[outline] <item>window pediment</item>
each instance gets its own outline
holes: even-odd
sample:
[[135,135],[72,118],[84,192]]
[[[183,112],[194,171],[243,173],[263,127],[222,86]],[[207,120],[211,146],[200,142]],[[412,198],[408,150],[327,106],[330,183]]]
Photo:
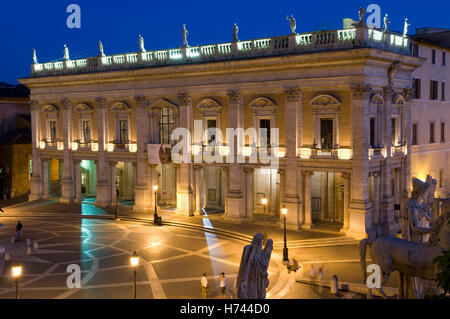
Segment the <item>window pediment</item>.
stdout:
[[45,105],[42,109],[42,112],[47,113],[54,113],[58,111],[59,109],[58,107],[52,104],[47,104],[49,105]]
[[216,112],[220,112],[221,108],[222,108],[219,103],[216,100],[209,98],[205,99],[203,99],[197,106],[198,109],[202,112],[212,111]]
[[373,105],[382,105],[384,104],[384,100],[382,96],[380,94],[376,93],[375,93],[371,96],[370,100],[370,104]]
[[87,104],[83,103],[80,104],[79,104],[74,108],[74,112],[79,113],[92,113],[93,109],[92,107]]
[[111,106],[111,110],[117,112],[127,112],[131,109],[130,108],[126,103],[122,102],[116,102]]
[[276,107],[276,105],[274,101],[269,98],[265,97],[258,97],[250,102],[249,105],[250,108],[256,110],[274,110]]
[[312,99],[310,102],[310,106],[315,107],[324,107],[322,106],[331,107],[336,107],[340,105],[341,103],[337,98],[331,95],[327,94],[320,94]]
[[147,108],[147,110],[151,110],[160,109],[164,107],[168,107],[172,109],[174,111],[178,112],[179,107],[178,104],[177,104],[173,102],[168,99],[164,98],[159,98],[151,103]]
[[406,105],[406,102],[403,96],[399,94],[395,94],[397,95],[393,95],[392,100],[392,104],[396,106],[399,106]]

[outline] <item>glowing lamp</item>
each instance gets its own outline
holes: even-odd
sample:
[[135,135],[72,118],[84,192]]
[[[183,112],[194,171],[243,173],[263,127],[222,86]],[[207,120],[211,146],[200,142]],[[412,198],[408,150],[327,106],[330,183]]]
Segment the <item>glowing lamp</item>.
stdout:
[[228,156],[230,154],[230,150],[228,146],[220,146],[219,149],[220,154],[223,156]]
[[156,192],[158,189],[158,185],[153,185],[153,190]]
[[39,143],[40,147],[40,149],[45,149],[46,144],[45,141],[40,141],[40,145]]
[[309,148],[300,148],[300,153],[299,151],[300,158],[305,159],[309,159],[311,156],[311,149]]
[[351,159],[352,155],[352,150],[350,149],[338,149],[338,158],[342,160],[347,160]]
[[108,143],[107,146],[107,151],[109,152],[113,152],[114,150],[114,144],[112,143]]
[[63,150],[64,148],[64,143],[62,142],[57,142],[57,149],[59,150]]
[[268,201],[268,199],[264,197],[264,198],[261,199],[261,203],[264,205],[266,205]]
[[73,151],[77,151],[78,147],[78,143],[76,142],[72,142],[72,149]]
[[15,266],[13,267],[12,268],[12,276],[15,278],[19,278],[22,274],[22,266]]
[[275,148],[274,151],[276,157],[285,157],[286,153],[286,149],[284,148]]
[[95,152],[98,151],[98,143],[91,143],[91,150]]
[[281,209],[281,213],[285,216],[287,213],[287,209],[288,208],[284,207]]
[[132,267],[137,267],[139,264],[139,257],[136,253],[136,251],[134,251],[132,256],[130,256],[130,263]]
[[133,143],[131,144],[129,144],[129,151],[132,152],[137,152],[137,144]]

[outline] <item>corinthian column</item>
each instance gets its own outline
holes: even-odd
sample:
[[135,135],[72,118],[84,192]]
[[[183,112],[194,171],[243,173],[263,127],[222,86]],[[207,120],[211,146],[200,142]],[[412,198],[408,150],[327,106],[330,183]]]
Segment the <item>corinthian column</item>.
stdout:
[[286,152],[286,165],[284,184],[279,186],[284,188],[284,195],[282,198],[283,202],[281,206],[285,206],[288,210],[288,214],[286,216],[287,229],[297,230],[300,228],[301,212],[301,203],[299,194],[297,159],[297,149],[300,144],[299,126],[301,125],[301,92],[296,88],[290,88],[285,91],[285,126],[286,132],[285,136]]
[[136,106],[136,117],[137,143],[136,166],[136,177],[134,190],[135,194],[135,204],[132,210],[139,211],[145,211],[149,209],[151,200],[151,191],[148,182],[149,167],[147,154],[145,151],[148,127],[148,117],[146,113],[145,107],[147,104],[147,99],[143,96],[135,96]]
[[[42,188],[41,171],[42,167],[41,160],[41,156],[39,151],[41,136],[41,129],[40,112],[41,108],[39,103],[35,100],[31,100],[30,103],[31,110],[32,132],[32,164],[31,189],[29,197],[29,201],[40,199],[42,196]],[[46,178],[45,174],[43,178]]]
[[312,213],[311,192],[311,177],[313,173],[312,171],[302,171],[302,172],[304,176],[304,202],[305,216],[304,223],[301,227],[304,229],[311,229],[312,227]]
[[111,200],[109,177],[109,170],[108,163],[106,157],[105,146],[108,141],[107,130],[107,114],[108,110],[107,103],[106,99],[102,98],[97,98],[97,107],[98,129],[98,149],[97,172],[97,177],[96,194],[97,192],[96,204],[101,207],[106,207],[111,205]]
[[62,117],[63,121],[62,125],[63,131],[63,142],[64,146],[63,155],[63,161],[62,188],[62,192],[61,196],[60,201],[66,203],[73,203],[74,199],[74,192],[73,169],[73,161],[71,152],[72,132],[72,102],[68,99],[64,99],[60,102],[63,104]]
[[246,216],[247,220],[253,220],[254,206],[254,168],[244,168],[244,170],[246,178]]
[[[181,162],[179,172],[179,182],[177,188],[177,208],[176,210],[177,214],[192,216],[194,215],[193,169],[193,165],[190,160],[190,163]],[[180,128],[186,128],[192,137],[193,119],[192,100],[190,96],[186,94],[181,94],[178,96],[180,104]]]
[[349,227],[346,234],[357,239],[361,239],[367,236],[372,237],[375,235],[372,225],[372,205],[369,199],[368,166],[369,128],[370,127],[368,110],[369,106],[370,88],[362,84],[352,87],[351,103],[352,141],[353,155],[351,181],[351,200],[349,206]]

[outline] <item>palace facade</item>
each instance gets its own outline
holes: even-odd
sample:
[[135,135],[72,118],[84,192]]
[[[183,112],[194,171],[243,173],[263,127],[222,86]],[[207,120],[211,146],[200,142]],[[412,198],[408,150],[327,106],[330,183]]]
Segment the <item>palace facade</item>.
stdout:
[[[152,185],[158,185],[157,200],[159,206],[176,207],[177,213],[190,216],[201,214],[203,210],[225,211],[224,218],[235,223],[252,220],[264,211],[261,198],[268,197],[267,214],[280,219],[280,207],[288,208],[287,224],[290,229],[308,229],[324,222],[337,223],[346,235],[358,238],[398,234],[400,220],[394,208],[404,207],[410,191],[411,153],[411,75],[425,60],[412,55],[409,38],[394,32],[383,32],[360,23],[351,28],[261,39],[157,51],[145,51],[75,60],[33,64],[31,76],[19,81],[31,89],[33,171],[30,200],[55,197],[66,203],[79,202],[86,197],[95,198],[95,203],[103,208],[115,204],[117,187],[120,199],[132,201],[134,210],[151,213],[154,203]],[[170,137],[172,130],[180,126],[193,132],[194,120],[201,120],[204,128],[220,129],[226,142],[226,128],[279,129],[279,147],[271,149],[280,162],[277,168],[260,162],[230,163],[171,163],[155,164],[149,162],[149,145],[161,144],[174,145]],[[194,153],[210,147],[216,136],[193,136]],[[257,141],[244,140],[250,149],[270,148],[270,139],[258,135]]]

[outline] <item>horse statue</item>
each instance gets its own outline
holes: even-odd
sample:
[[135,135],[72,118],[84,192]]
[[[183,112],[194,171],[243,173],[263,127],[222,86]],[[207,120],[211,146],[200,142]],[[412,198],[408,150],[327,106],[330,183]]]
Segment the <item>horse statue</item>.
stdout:
[[432,227],[428,241],[423,244],[393,237],[380,237],[371,242],[367,239],[361,240],[359,245],[361,260],[361,265],[363,270],[364,284],[367,280],[366,265],[366,250],[368,245],[370,245],[372,259],[374,263],[378,264],[382,270],[383,278],[379,291],[384,298],[388,298],[384,292],[383,287],[387,282],[392,272],[396,271],[400,271],[400,298],[404,298],[404,276],[411,276],[434,281],[438,272],[437,265],[433,264],[433,259],[438,256],[442,255],[444,251],[450,249],[450,212],[446,212],[439,217]]

